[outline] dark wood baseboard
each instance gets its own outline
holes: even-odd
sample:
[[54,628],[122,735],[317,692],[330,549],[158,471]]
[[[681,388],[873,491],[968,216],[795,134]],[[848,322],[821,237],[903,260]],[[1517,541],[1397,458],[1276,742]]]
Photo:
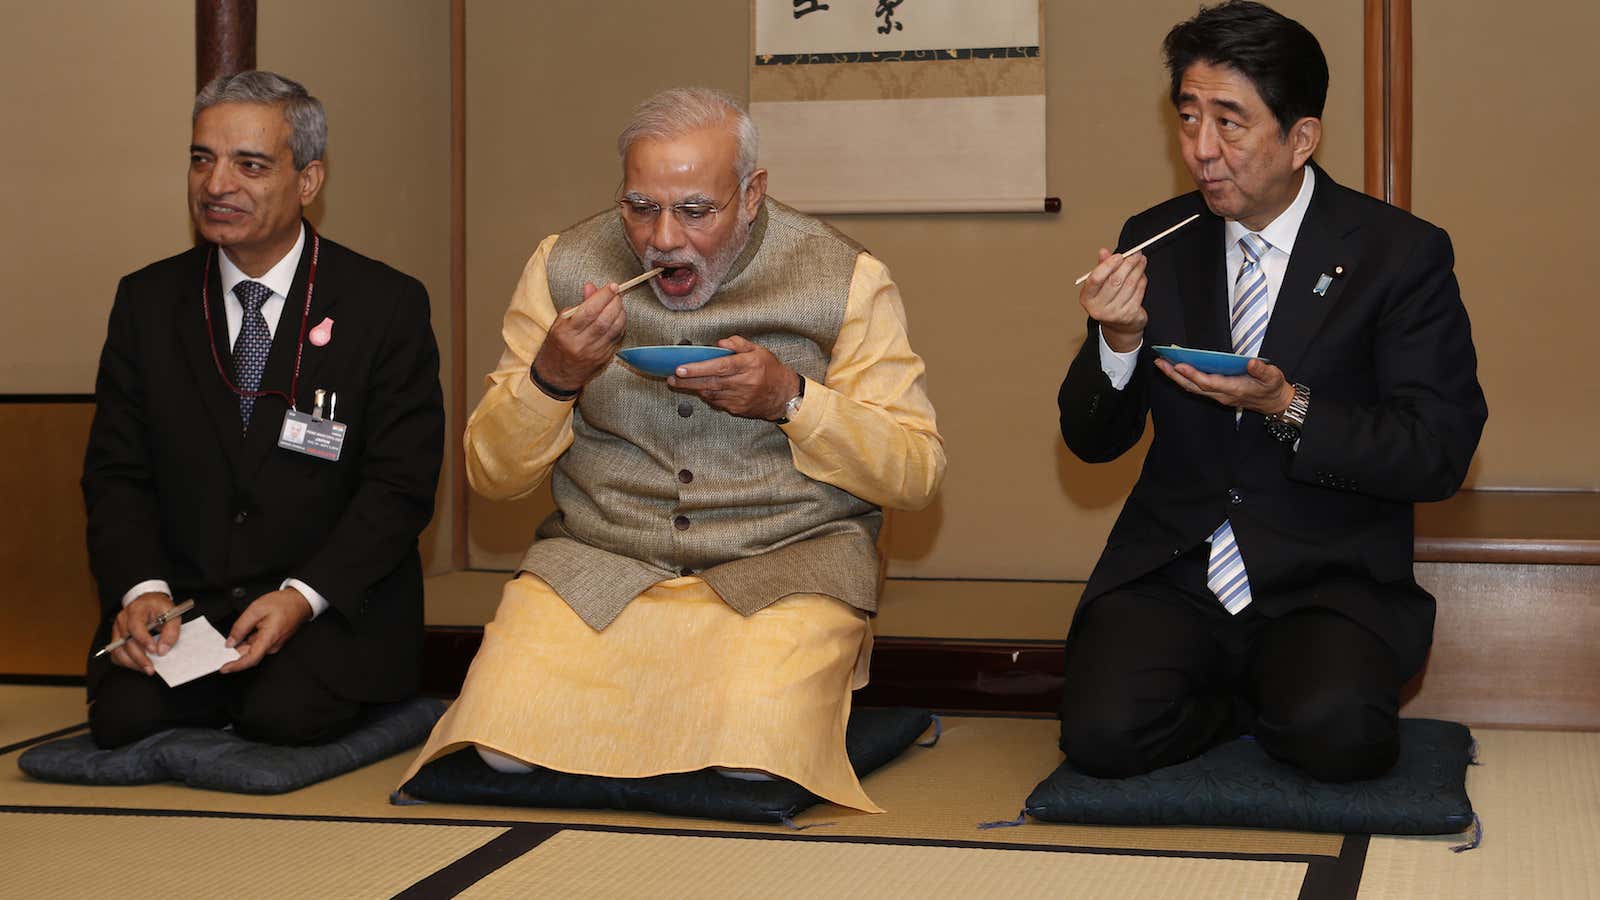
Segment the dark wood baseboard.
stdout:
[[[875,639],[870,684],[856,694],[856,702],[865,706],[915,706],[945,713],[977,713],[1019,715],[1055,715],[1063,682],[1063,642],[1023,641],[1010,642],[882,637]],[[482,640],[482,628],[433,626],[426,630],[424,656],[423,691],[429,695],[456,697]]]

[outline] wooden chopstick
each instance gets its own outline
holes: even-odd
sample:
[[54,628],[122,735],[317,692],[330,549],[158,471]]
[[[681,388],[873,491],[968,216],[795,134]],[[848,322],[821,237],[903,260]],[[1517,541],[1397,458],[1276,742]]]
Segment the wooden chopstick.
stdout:
[[[1198,214],[1194,214],[1188,218],[1159,233],[1130,249],[1120,254],[1124,256],[1141,250],[1164,237],[1174,232],[1198,218]],[[1089,278],[1093,270],[1085,273],[1074,282],[1075,286],[1080,285]]]
[[[664,273],[664,268],[657,267],[619,285],[617,291],[619,295]],[[581,304],[566,309],[560,313],[560,318],[565,319],[575,315]]]

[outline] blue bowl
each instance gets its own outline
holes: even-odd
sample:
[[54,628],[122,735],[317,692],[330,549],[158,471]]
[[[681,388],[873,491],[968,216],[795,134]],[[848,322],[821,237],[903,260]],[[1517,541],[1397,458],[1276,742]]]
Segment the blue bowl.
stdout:
[[695,345],[654,345],[621,349],[616,353],[626,364],[643,373],[661,377],[672,375],[678,366],[729,355],[734,351],[725,348]]
[[1245,375],[1247,364],[1253,357],[1218,351],[1184,348],[1176,345],[1152,346],[1153,351],[1173,364],[1186,363],[1202,373],[1222,375]]

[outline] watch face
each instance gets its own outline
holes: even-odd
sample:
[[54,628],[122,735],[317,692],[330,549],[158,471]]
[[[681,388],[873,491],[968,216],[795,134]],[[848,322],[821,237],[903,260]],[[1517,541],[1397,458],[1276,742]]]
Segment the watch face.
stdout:
[[1265,422],[1265,427],[1270,435],[1281,442],[1290,443],[1298,439],[1300,433],[1298,428],[1287,422],[1277,418],[1268,418]]

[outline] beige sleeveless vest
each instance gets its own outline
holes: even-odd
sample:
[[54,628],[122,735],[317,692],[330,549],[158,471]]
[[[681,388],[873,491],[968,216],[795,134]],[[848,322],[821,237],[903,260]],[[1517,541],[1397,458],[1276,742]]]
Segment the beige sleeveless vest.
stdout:
[[[585,386],[573,412],[574,445],[555,463],[551,483],[558,510],[542,524],[520,567],[547,581],[590,626],[601,630],[650,585],[684,574],[698,574],[732,607],[747,616],[792,593],[820,593],[871,613],[876,607],[878,508],[838,488],[809,478],[795,469],[787,436],[771,422],[734,417],[615,361]],[[713,299],[698,311],[674,311],[662,306],[648,287],[625,294],[626,346],[690,343],[708,345],[733,334],[742,335],[816,383],[823,381],[844,313],[859,246],[823,223],[768,199],[752,227],[748,243]],[[614,209],[561,233],[547,264],[550,294],[559,310],[581,301],[583,283],[623,282],[641,270]]]

